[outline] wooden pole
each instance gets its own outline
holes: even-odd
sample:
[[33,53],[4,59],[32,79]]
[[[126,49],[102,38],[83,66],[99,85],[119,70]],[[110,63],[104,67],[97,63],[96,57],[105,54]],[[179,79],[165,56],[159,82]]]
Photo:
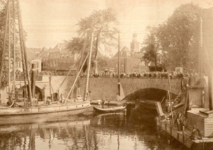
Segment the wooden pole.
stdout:
[[93,31],[91,34],[91,44],[89,54],[88,66],[87,70],[87,74],[86,85],[84,97],[84,101],[87,100],[89,93],[89,89],[88,91],[89,85],[89,80],[90,74],[91,60],[92,55],[93,41]]
[[172,107],[173,109],[173,104],[171,100],[171,94],[170,96],[171,88],[170,75],[168,73],[168,75],[169,89],[168,94],[170,106],[171,106],[172,120],[173,122],[173,110]]
[[210,70],[208,82],[208,86],[209,90],[208,88],[209,92],[209,110],[213,110],[213,108],[212,103],[213,105],[212,100],[212,71]]
[[203,39],[202,35],[203,37],[202,28],[202,23],[203,25],[202,17],[200,17],[200,36],[199,47],[199,51],[198,55],[199,59],[199,74],[201,77],[202,71],[202,53],[201,53],[203,45]]
[[29,94],[28,92],[29,96],[29,99],[31,103],[32,101],[32,100],[31,85],[29,75],[28,66],[27,61],[26,48],[23,32],[23,28],[21,15],[20,11],[20,7],[19,0],[17,0],[18,4],[19,11],[17,12],[19,12],[19,16],[20,22],[19,23],[21,27],[21,31],[19,32],[21,32],[22,42],[23,42],[24,54],[25,66],[26,64],[25,68],[26,66],[26,76],[28,81],[28,85],[29,91],[28,89]]
[[120,94],[120,32],[118,32],[118,94],[120,97],[121,92]]
[[170,92],[171,90],[170,80],[170,76],[168,74],[168,80],[169,88],[168,92],[169,102],[171,102]]
[[123,68],[124,70],[123,72],[125,75],[126,71],[126,56],[124,56],[123,64]]
[[15,39],[15,31],[16,33],[15,28],[15,2],[14,1],[16,0],[13,0],[13,79],[14,83],[13,81],[14,94],[15,92],[15,88],[16,74],[15,75],[16,71],[15,67],[16,69],[15,65],[16,59],[15,46],[15,42],[16,44]]
[[53,101],[53,97],[51,87],[51,74],[49,77],[49,89],[51,100],[52,101]]
[[10,25],[11,27],[10,22],[11,17],[10,12],[10,0],[8,0],[9,3],[8,10],[9,8],[8,13],[8,19],[9,17],[8,23],[9,21],[8,30],[8,88],[9,94],[11,92],[10,89],[10,77],[11,79],[10,75],[11,61],[10,50],[11,52],[10,46],[11,48],[10,35]]
[[23,40],[21,32],[22,28],[21,30],[20,19],[19,14],[18,16],[18,20],[19,34],[20,47],[21,55],[22,65],[23,71],[24,75],[23,73],[24,81],[24,85],[26,86],[27,85],[26,80],[26,73],[25,75],[26,71],[26,66],[25,68],[26,64],[25,66],[26,63],[25,63],[23,45],[23,41],[22,43]]
[[4,27],[5,32],[4,30],[4,36],[3,47],[1,59],[1,66],[0,70],[1,68],[0,73],[0,88],[2,88],[2,74],[4,66],[4,62],[5,60],[4,55],[6,50],[7,34],[8,20],[8,16],[9,4],[9,0],[7,2],[6,15],[5,28]]

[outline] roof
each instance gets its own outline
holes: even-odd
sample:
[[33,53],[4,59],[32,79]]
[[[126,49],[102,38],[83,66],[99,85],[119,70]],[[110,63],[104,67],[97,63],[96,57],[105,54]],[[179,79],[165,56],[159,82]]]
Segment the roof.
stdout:
[[47,49],[46,47],[42,48],[41,53],[40,51],[40,56],[41,58],[45,58],[49,57],[49,54],[54,53],[58,53],[56,52],[61,53],[69,53],[69,50],[67,48],[67,43],[60,43],[55,46],[55,47]]
[[[128,47],[125,46],[121,49],[120,54],[120,58],[128,57],[132,56],[131,55],[130,51]],[[118,52],[111,58],[112,59],[117,59],[118,57]]]
[[52,52],[59,51],[64,51],[68,52],[67,45],[67,43],[61,43],[57,44],[54,48],[50,49],[52,48],[48,49],[48,51]]
[[33,58],[37,57],[37,55],[36,51],[35,51],[31,48],[27,48],[26,52],[27,56],[27,59],[30,60],[35,59]]

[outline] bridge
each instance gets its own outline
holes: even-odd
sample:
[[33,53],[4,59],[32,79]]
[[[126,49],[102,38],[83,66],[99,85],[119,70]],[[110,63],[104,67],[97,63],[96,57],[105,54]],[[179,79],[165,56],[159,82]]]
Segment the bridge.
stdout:
[[[168,79],[164,78],[160,78],[128,77],[124,77],[120,79],[120,81],[125,97],[123,100],[128,101],[133,101],[137,99],[140,100],[156,100],[161,101],[166,95],[170,87],[171,96],[175,97],[180,94],[181,94],[183,86],[182,87],[183,80],[179,78],[175,79],[170,79],[170,84]],[[118,82],[116,77],[91,77],[89,85],[90,95],[91,100],[98,100],[103,99],[107,101],[116,101],[118,92]],[[50,88],[51,86],[51,93],[56,93],[58,88],[60,88],[60,92],[65,97],[66,97],[74,81],[75,77],[73,76],[68,76],[64,83],[60,87],[61,83],[67,77],[63,76],[51,76],[51,82],[49,82],[49,75],[44,75],[36,80],[36,86],[37,92],[45,87],[46,96],[50,96]],[[197,86],[193,89],[194,88],[189,89],[189,95],[190,99],[192,99],[194,104],[198,106],[203,106],[208,107],[208,90],[206,85],[200,85],[202,86]],[[83,97],[86,83],[86,78],[81,76],[80,81],[80,93]],[[7,103],[8,96],[6,89],[1,92],[1,103]],[[20,88],[24,86],[23,80],[17,81],[16,82],[16,88]],[[192,87],[198,83],[197,80],[192,81],[192,78],[191,81],[187,80],[187,83]],[[76,97],[77,93],[77,88],[75,88],[70,97]],[[205,101],[202,97],[201,90],[205,92]],[[202,101],[199,99],[203,99]]]
[[[181,79],[171,79],[170,81],[170,85],[168,79],[150,78],[145,78],[129,77],[127,78],[121,78],[120,81],[126,98],[130,97],[133,98],[140,98],[141,96],[141,90],[150,89],[154,89],[154,90],[159,93],[156,93],[152,95],[157,96],[160,98],[158,94],[163,92],[164,95],[169,89],[169,87],[171,87],[171,91],[174,95],[178,95],[181,91]],[[89,91],[90,90],[91,91],[90,95],[91,99],[97,99],[116,100],[117,95],[118,91],[118,83],[117,78],[113,77],[91,77],[89,81],[90,81]],[[50,94],[50,90],[49,77],[47,74],[46,76],[42,76],[42,80],[36,81],[36,84],[37,88],[42,89],[45,85],[45,89],[48,97]],[[67,94],[71,87],[75,77],[73,76],[68,76],[64,83],[63,84],[60,88],[60,92],[66,97]],[[61,84],[65,76],[52,76],[51,78],[52,92],[57,92],[57,90]],[[81,95],[83,95],[86,83],[86,77],[85,79],[84,77],[80,79],[80,91]],[[24,81],[16,81],[16,87],[20,88],[24,85]],[[72,96],[76,96],[75,91],[75,89],[72,95]]]

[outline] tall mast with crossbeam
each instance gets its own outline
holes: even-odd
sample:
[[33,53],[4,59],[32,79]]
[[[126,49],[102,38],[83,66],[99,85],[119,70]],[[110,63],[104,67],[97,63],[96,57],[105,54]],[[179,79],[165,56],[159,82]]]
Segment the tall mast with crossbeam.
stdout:
[[[10,82],[12,77],[14,82],[14,83],[13,83],[15,87],[15,74],[16,69],[15,65],[16,57],[16,46],[18,42],[19,39],[20,53],[22,61],[23,74],[25,82],[25,87],[28,83],[28,95],[30,103],[32,100],[31,86],[27,61],[26,47],[25,42],[25,38],[23,28],[21,15],[20,11],[20,7],[19,0],[8,0],[6,4],[5,11],[6,17],[5,15],[5,20],[4,35],[2,51],[0,57],[1,57],[0,76],[0,89],[4,88],[3,82],[4,84],[5,80],[7,80],[8,92],[10,93]],[[14,71],[11,71],[11,64],[13,64],[12,70]],[[16,42],[16,36],[18,36],[18,40]],[[11,72],[13,72],[13,76],[11,76]],[[10,15],[12,11],[13,15]],[[18,34],[16,34],[16,31],[18,31]],[[11,63],[11,60],[13,60],[13,63]],[[8,74],[8,76],[6,75],[4,74]],[[26,82],[27,79],[27,83]]]

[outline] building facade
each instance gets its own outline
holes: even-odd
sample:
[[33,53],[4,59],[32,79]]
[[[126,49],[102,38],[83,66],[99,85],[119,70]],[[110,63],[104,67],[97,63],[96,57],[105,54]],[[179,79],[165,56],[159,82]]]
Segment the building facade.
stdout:
[[[128,47],[127,48],[126,46],[122,48],[120,52],[119,63],[120,61],[120,73],[124,73],[129,74],[134,72],[141,73],[147,71],[149,71],[148,67],[147,67],[143,61],[141,61],[142,53],[137,52],[137,53],[130,51]],[[118,53],[116,53],[115,56],[110,59],[109,66],[109,71],[117,73],[118,71]]]
[[42,62],[42,70],[44,71],[61,72],[68,72],[71,68],[71,72],[75,72],[76,71],[76,67],[75,64],[77,60],[77,55],[75,54],[73,54],[65,48],[63,44],[62,46],[58,44],[57,46],[52,49],[49,49],[44,52],[41,54]]

